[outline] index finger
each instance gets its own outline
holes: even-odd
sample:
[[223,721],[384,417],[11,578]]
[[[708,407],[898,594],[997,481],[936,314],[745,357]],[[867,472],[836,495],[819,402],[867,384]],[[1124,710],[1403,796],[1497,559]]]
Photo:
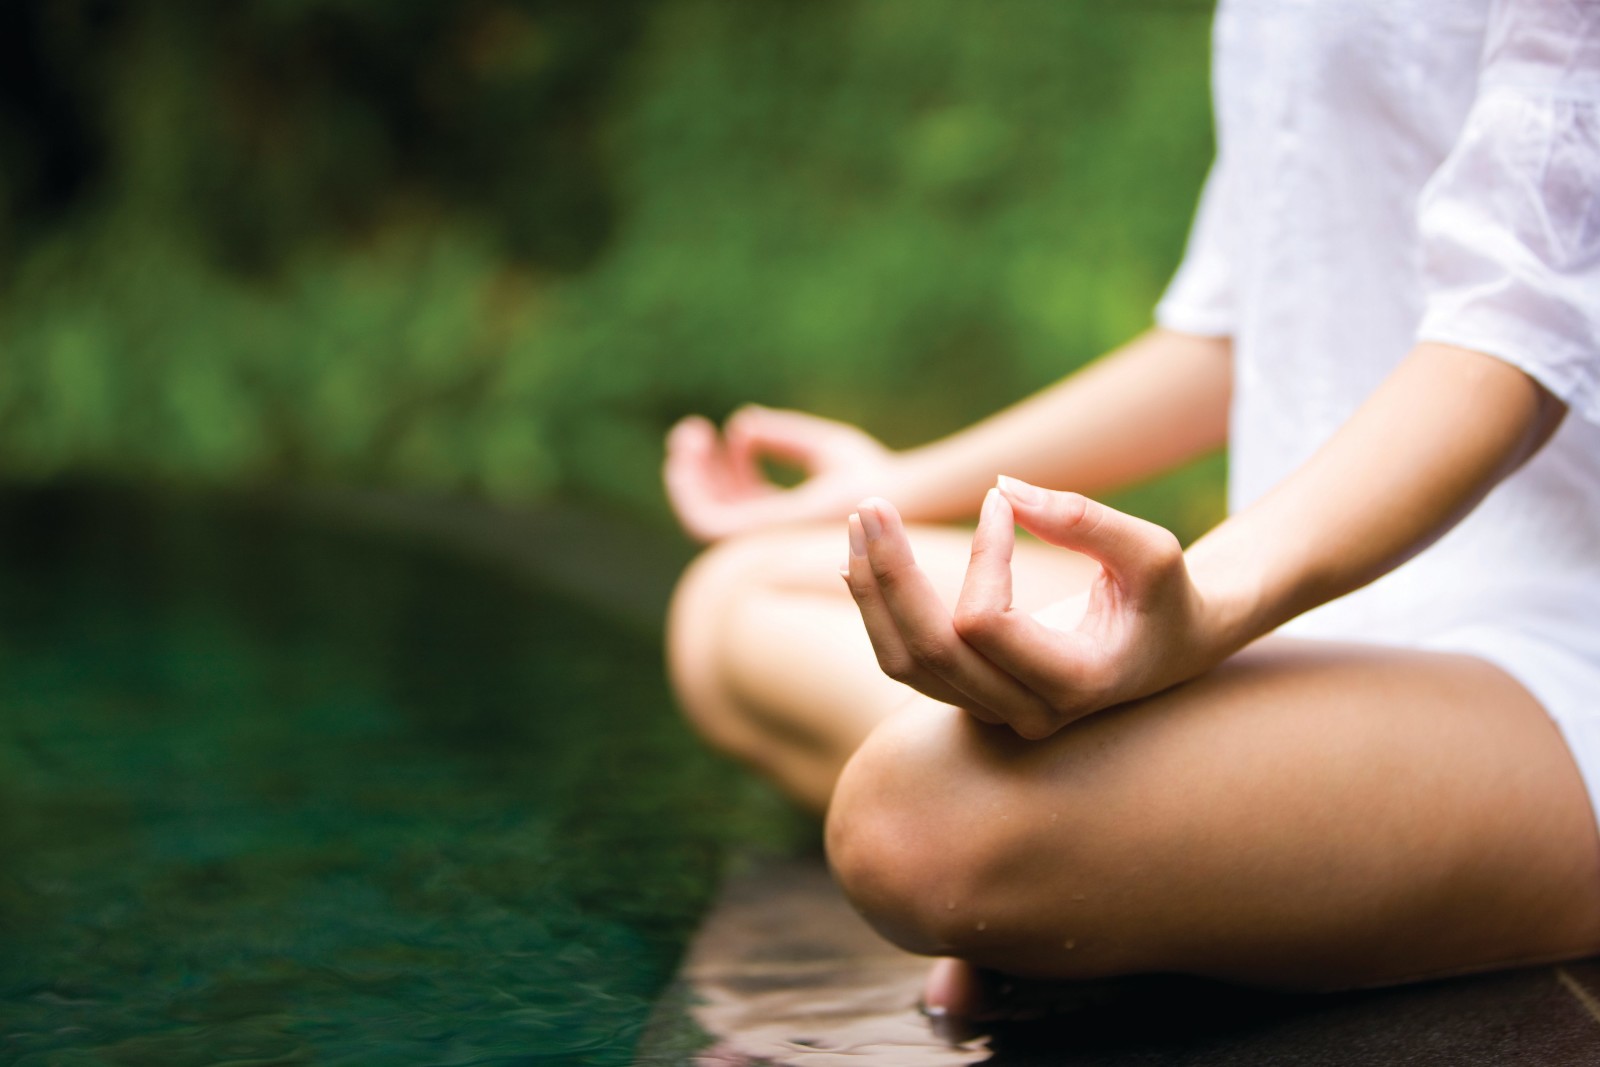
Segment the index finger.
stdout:
[[873,498],[863,502],[858,510],[865,530],[870,570],[883,602],[916,667],[937,678],[1013,725],[1023,719],[1048,716],[1049,712],[1036,695],[965,642],[956,631],[950,615],[924,572],[916,564],[898,512],[885,500]]

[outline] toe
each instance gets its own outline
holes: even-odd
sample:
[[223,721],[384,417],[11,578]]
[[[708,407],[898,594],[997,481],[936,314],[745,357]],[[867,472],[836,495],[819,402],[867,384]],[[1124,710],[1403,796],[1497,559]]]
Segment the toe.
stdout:
[[946,958],[936,961],[930,971],[924,986],[922,1009],[928,1016],[967,1019],[977,1018],[985,1007],[983,981],[978,969],[971,964],[957,959]]

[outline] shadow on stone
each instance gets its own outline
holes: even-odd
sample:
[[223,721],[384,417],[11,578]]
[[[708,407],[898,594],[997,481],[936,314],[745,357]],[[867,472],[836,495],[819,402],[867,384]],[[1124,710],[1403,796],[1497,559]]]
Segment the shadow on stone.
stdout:
[[1418,1065],[1590,1065],[1600,1061],[1600,964],[1589,962],[1505,972],[1382,990],[1315,996],[1276,994],[1177,976],[1154,976],[1089,983],[1065,983],[1049,991],[1056,1013],[1035,1021],[975,1024],[967,1030],[929,1020],[915,1009],[928,961],[899,951],[873,934],[834,887],[819,857],[754,860],[731,877],[692,946],[672,995],[663,1000],[637,1062],[643,1064],[692,1063],[706,1067],[845,1067],[935,1067],[982,1063],[997,1067],[1164,1065],[1332,1067],[1379,1063]]

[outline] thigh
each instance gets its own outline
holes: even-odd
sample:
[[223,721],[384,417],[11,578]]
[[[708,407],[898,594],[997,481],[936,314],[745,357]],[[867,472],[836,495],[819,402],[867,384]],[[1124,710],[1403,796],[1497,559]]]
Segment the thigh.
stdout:
[[[675,688],[690,717],[711,741],[768,775],[800,802],[820,810],[825,806],[840,768],[874,726],[916,694],[880,672],[858,613],[838,572],[848,552],[843,525],[769,530],[716,545],[695,562],[680,583],[668,620],[668,657]],[[1014,563],[1018,605],[1030,611],[1083,590],[1097,566],[1080,555],[1032,542],[1019,543]],[[909,530],[919,562],[951,605],[960,589],[970,549],[970,530],[919,525]]]
[[[728,599],[722,637],[727,675],[731,687],[754,707],[775,706],[810,722],[833,720],[854,724],[855,744],[889,712],[916,694],[880,672],[858,612],[839,573],[847,551],[841,530],[805,529],[772,534],[758,541],[741,589]],[[1075,553],[1032,542],[1018,545],[1013,566],[1018,607],[1032,611],[1086,588],[1096,564]],[[970,531],[923,525],[909,530],[918,561],[948,605],[954,607],[970,554]]]
[[[888,931],[916,947],[1019,973],[1068,977],[1173,970],[1246,981],[1316,987],[1356,985],[1593,952],[1600,943],[1600,860],[1590,805],[1572,759],[1542,708],[1507,674],[1471,657],[1274,639],[1251,648],[1209,675],[1154,697],[1091,717],[1035,744],[951,710],[928,704],[891,717],[868,741],[841,778],[829,838],[845,885]],[[869,850],[888,851],[889,862],[862,859]]]
[[[702,561],[732,560],[741,575],[749,590],[814,595],[849,607],[860,628],[852,600],[838,573],[846,562],[847,544],[844,524],[787,526],[725,541],[709,549]],[[1043,544],[1020,532],[1013,563],[1017,607],[1030,612],[1081,591],[1099,566],[1076,552]],[[970,558],[972,532],[969,528],[931,524],[911,524],[906,528],[918,563],[949,606],[953,607]]]

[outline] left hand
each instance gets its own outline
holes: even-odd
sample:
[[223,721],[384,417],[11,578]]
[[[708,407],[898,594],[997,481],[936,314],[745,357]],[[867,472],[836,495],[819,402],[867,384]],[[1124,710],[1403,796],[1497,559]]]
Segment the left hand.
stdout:
[[[850,518],[850,558],[845,574],[883,671],[940,702],[962,707],[985,722],[1004,723],[1025,739],[1041,739],[1086,714],[1160,691],[1205,671],[1219,658],[1211,649],[1203,600],[1191,579],[1179,541],[1167,530],[1073,493],[1053,492],[1008,478],[986,496],[974,538],[971,561],[953,614],[948,611],[913,558],[900,516],[886,500],[869,499]],[[1012,607],[1011,561],[1016,523],[1049,543],[1083,553],[1100,563],[1100,572],[1082,598],[1082,612],[1074,627],[1056,626]],[[1039,616],[1060,615],[1049,608]]]
[[[775,410],[752,405],[735,412],[721,432],[704,418],[692,417],[680,421],[668,435],[663,473],[668,499],[687,533],[699,540],[707,542],[780,524],[838,520],[864,493],[885,492],[899,480],[900,456],[856,426],[797,411]],[[764,456],[795,464],[806,472],[804,481],[786,489],[769,481],[760,462]]]

